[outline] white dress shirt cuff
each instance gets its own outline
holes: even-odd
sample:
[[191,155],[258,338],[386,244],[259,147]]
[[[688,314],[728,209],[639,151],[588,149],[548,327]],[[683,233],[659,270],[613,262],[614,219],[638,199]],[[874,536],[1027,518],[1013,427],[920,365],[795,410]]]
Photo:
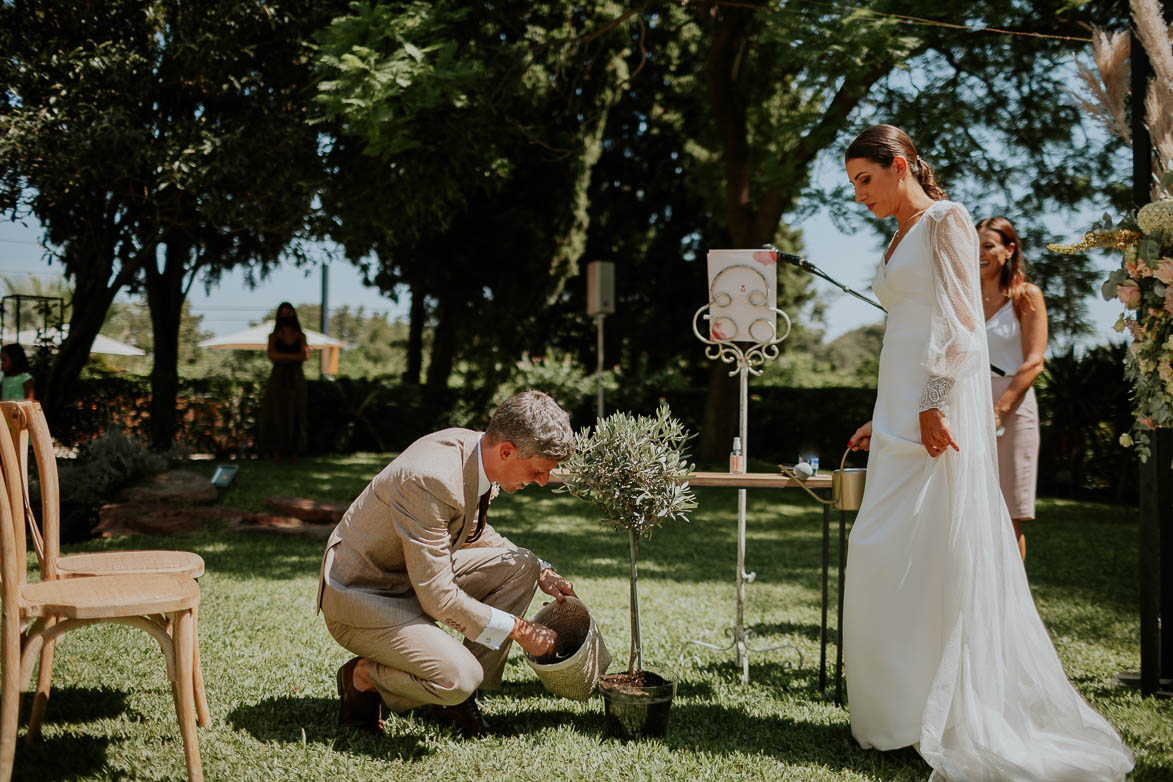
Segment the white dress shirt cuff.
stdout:
[[474,642],[495,650],[500,648],[501,644],[507,640],[515,625],[515,619],[513,615],[490,606],[491,612],[490,619],[483,632],[476,638]]
[[538,561],[540,566],[539,572],[548,569],[553,569],[551,564],[543,559],[539,558],[538,557]]

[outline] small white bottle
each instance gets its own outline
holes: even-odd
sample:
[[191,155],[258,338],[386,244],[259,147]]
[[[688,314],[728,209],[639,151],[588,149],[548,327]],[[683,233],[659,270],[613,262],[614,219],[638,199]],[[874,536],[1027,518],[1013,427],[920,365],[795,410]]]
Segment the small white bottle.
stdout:
[[741,474],[746,472],[745,457],[742,450],[740,437],[733,437],[733,443],[732,450],[730,454],[730,462],[729,473]]

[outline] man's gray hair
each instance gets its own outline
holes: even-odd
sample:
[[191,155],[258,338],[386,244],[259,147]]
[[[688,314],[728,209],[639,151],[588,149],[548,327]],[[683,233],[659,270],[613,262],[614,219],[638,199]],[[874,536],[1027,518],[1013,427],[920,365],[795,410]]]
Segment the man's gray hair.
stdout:
[[492,444],[509,441],[519,450],[522,458],[542,457],[560,462],[568,458],[574,453],[575,441],[568,414],[548,395],[538,390],[527,390],[510,397],[494,413],[486,430],[486,435]]

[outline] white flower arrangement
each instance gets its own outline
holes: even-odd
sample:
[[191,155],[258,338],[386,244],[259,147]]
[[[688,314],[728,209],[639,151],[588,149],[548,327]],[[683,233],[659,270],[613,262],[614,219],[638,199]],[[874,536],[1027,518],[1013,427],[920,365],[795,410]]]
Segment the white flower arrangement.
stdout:
[[[1113,227],[1110,215],[1082,240],[1072,245],[1049,244],[1047,249],[1062,253],[1073,253],[1095,248],[1116,248],[1122,250],[1122,266],[1112,272],[1101,288],[1105,300],[1118,299],[1126,309],[1114,325],[1117,332],[1127,332],[1134,338],[1125,357],[1125,376],[1133,388],[1134,425],[1131,432],[1123,433],[1118,440],[1123,447],[1135,447],[1143,462],[1150,454],[1148,431],[1158,427],[1173,427],[1173,191],[1165,197],[1143,207],[1135,217],[1130,215]],[[1173,188],[1173,170],[1161,177],[1162,189]]]
[[1168,232],[1173,233],[1173,198],[1164,198],[1141,207],[1137,214],[1137,222],[1142,232],[1147,235],[1156,234],[1160,232]]

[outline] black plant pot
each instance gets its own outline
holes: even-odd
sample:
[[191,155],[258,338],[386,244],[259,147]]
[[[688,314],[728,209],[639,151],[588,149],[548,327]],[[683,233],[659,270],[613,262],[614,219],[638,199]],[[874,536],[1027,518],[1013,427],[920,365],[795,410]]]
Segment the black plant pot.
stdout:
[[599,688],[603,698],[607,731],[609,735],[626,740],[648,737],[664,737],[667,732],[671,706],[676,688],[676,681],[667,681],[655,673],[643,671],[643,685],[626,682],[627,674],[611,674],[600,678]]

